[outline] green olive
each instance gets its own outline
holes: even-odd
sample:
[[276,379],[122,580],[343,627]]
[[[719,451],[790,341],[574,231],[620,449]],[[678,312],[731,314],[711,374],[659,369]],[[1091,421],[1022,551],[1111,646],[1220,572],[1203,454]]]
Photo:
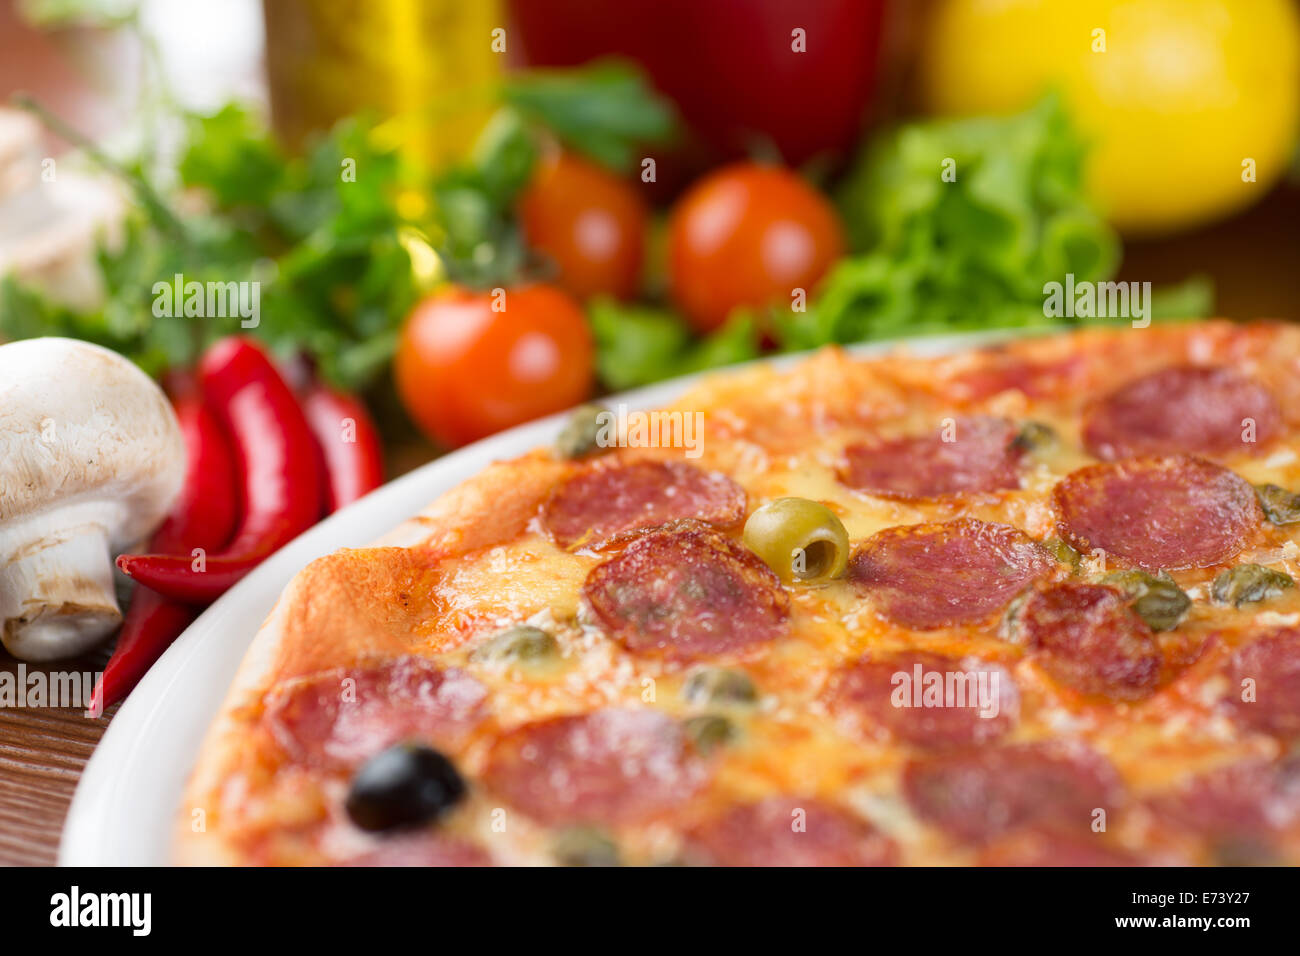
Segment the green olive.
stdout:
[[594,404],[588,404],[577,407],[555,440],[555,451],[559,457],[567,459],[576,459],[584,457],[610,445],[607,422],[611,414],[604,407]]
[[1124,592],[1130,600],[1133,611],[1155,631],[1166,631],[1177,627],[1191,605],[1191,600],[1165,571],[1156,576],[1140,570],[1113,572],[1102,578],[1102,583],[1116,588]]
[[710,714],[690,718],[684,722],[683,727],[686,736],[691,740],[698,751],[706,755],[734,740],[739,735],[734,723],[720,715]]
[[1039,422],[1027,421],[1019,429],[1012,443],[1017,450],[1028,453],[1048,450],[1057,444],[1058,438],[1056,431],[1050,426]]
[[540,628],[530,625],[515,625],[495,635],[472,652],[471,659],[484,662],[506,662],[526,666],[548,665],[558,659],[559,651],[558,643],[552,634]]
[[1258,499],[1267,519],[1274,525],[1284,525],[1300,521],[1300,495],[1275,484],[1268,483],[1254,486]]
[[618,848],[609,837],[600,831],[590,827],[576,826],[562,831],[558,836],[553,846],[554,857],[560,865],[576,867],[609,867],[621,865]]
[[688,703],[704,706],[750,706],[757,700],[757,693],[752,679],[744,671],[710,667],[705,667],[694,671],[688,676],[682,688],[682,696]]
[[1259,602],[1280,596],[1284,590],[1294,587],[1295,581],[1285,573],[1256,564],[1241,564],[1225,570],[1216,576],[1211,587],[1211,595],[1214,601],[1239,607],[1245,604]]
[[756,509],[745,524],[743,535],[744,543],[767,564],[786,583],[824,584],[841,576],[846,569],[849,553],[848,533],[840,519],[826,506],[812,500],[785,496]]

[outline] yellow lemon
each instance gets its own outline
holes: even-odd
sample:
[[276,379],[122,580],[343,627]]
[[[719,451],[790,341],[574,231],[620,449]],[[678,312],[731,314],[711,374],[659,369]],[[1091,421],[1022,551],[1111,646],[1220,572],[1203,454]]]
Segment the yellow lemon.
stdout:
[[927,21],[922,40],[920,81],[923,101],[934,113],[957,114],[1010,111],[1027,105],[1050,85],[1061,90],[1079,127],[1092,144],[1088,172],[1089,189],[1113,223],[1128,233],[1164,232],[1210,220],[1254,202],[1285,170],[1295,145],[1300,104],[1300,19],[1292,0],[940,0]]

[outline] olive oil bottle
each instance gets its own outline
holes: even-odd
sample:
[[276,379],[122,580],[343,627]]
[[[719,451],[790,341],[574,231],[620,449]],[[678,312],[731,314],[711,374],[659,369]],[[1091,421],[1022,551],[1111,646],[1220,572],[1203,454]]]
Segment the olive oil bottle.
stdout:
[[493,50],[493,31],[505,27],[500,0],[264,0],[267,66],[275,128],[284,141],[294,147],[313,131],[327,129],[338,119],[364,110],[388,121],[383,131],[412,156],[438,168],[466,152],[490,112],[491,87],[503,69],[504,54]]

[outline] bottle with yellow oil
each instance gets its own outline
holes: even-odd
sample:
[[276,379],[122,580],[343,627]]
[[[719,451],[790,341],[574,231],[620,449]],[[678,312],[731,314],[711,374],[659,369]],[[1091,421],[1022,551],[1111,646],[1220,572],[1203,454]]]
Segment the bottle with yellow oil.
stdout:
[[505,26],[500,0],[263,0],[273,122],[279,135],[292,146],[300,143],[311,131],[327,129],[340,118],[367,110],[386,120],[383,135],[414,157],[436,168],[454,161],[467,151],[492,110],[492,86],[503,71],[504,54],[493,50],[493,31]]

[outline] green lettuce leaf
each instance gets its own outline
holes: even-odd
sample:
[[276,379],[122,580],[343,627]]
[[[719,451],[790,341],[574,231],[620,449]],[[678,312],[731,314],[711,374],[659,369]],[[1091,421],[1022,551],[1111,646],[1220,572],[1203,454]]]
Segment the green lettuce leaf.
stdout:
[[1104,281],[1114,274],[1120,255],[1119,239],[1085,198],[1082,173],[1085,144],[1073,129],[1057,97],[1050,96],[1017,116],[915,122],[876,138],[842,188],[839,202],[857,254],[842,260],[822,282],[810,310],[782,317],[778,327],[783,346],[791,348],[968,329],[1061,324],[1043,314],[1044,284],[1073,273],[1077,281]]
[[638,305],[630,305],[607,299],[598,299],[589,304],[588,314],[597,346],[597,373],[603,384],[612,391],[628,389],[666,378],[749,360],[758,356],[757,323],[752,315],[738,311],[725,326],[707,338],[695,339],[681,318],[666,310]]

